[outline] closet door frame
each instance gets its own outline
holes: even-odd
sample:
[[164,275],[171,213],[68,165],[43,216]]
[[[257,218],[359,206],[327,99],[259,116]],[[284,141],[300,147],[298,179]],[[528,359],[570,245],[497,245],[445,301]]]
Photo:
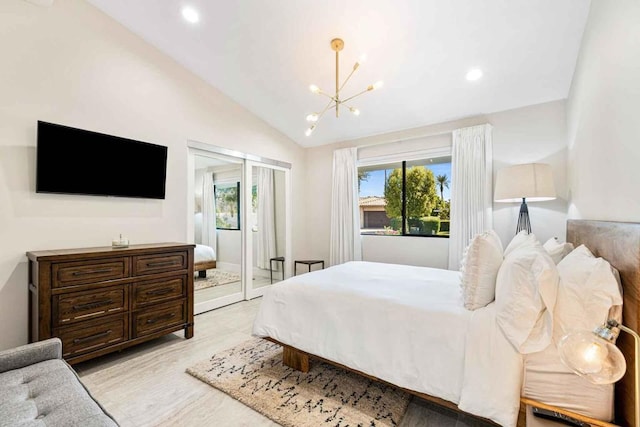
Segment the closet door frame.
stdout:
[[231,162],[242,163],[241,202],[241,223],[246,225],[241,227],[241,273],[242,279],[241,288],[242,292],[211,300],[211,304],[205,302],[196,305],[194,314],[197,314],[244,300],[248,300],[262,296],[271,285],[263,286],[255,289],[251,286],[253,279],[253,244],[251,231],[248,229],[250,214],[245,207],[251,206],[252,174],[253,166],[268,167],[285,173],[285,259],[284,268],[285,278],[291,277],[293,264],[292,253],[292,194],[291,167],[290,163],[258,156],[194,140],[187,140],[188,154],[187,180],[188,184],[187,199],[187,233],[188,241],[195,242],[195,237],[193,213],[195,209],[193,196],[195,168],[194,154],[207,155],[216,158],[231,158]]
[[[200,156],[227,161],[230,163],[239,164],[241,168],[240,196],[240,206],[241,214],[244,210],[244,198],[242,195],[246,186],[244,181],[245,177],[245,164],[244,159],[207,150],[189,147],[188,156],[188,180],[187,203],[188,214],[187,229],[187,238],[189,242],[195,242],[195,222],[193,216],[195,209],[195,203],[194,196],[196,183],[195,182],[195,156]],[[235,292],[231,294],[194,304],[194,314],[196,315],[244,300],[245,298],[246,279],[244,275],[245,251],[243,244],[245,238],[246,228],[243,223],[244,218],[241,216],[240,228],[241,250],[240,258],[241,276],[241,287],[239,292]],[[218,258],[218,249],[216,246],[216,258]]]

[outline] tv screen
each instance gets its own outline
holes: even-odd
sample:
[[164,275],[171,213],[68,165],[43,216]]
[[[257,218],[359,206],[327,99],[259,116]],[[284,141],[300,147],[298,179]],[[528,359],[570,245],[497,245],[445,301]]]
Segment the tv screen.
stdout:
[[36,193],[47,193],[76,194],[161,199],[165,198],[167,147],[46,122],[38,121],[37,138]]

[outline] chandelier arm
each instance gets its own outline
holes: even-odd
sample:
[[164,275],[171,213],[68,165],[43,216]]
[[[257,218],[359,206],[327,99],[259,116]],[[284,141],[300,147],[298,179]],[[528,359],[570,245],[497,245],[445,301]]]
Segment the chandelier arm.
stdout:
[[328,94],[326,93],[321,90],[316,93],[325,96],[329,98],[334,102],[336,102],[336,97]]
[[336,49],[335,54],[335,62],[336,60],[335,67],[336,72],[335,79],[335,96],[336,118],[339,117],[339,103],[340,105],[339,96],[340,89],[339,86],[339,53],[340,49]]
[[[342,91],[343,88],[346,84],[357,69],[359,67],[354,66],[352,70],[340,87],[339,90],[340,91]],[[358,64],[357,62],[356,65]]]
[[371,90],[371,89],[368,88],[342,101],[339,102],[341,103],[345,103],[367,92]]
[[323,116],[326,111],[334,107],[335,106],[334,101],[329,101],[329,102],[325,107],[318,115],[318,119],[316,121],[316,125],[320,120],[322,116]]

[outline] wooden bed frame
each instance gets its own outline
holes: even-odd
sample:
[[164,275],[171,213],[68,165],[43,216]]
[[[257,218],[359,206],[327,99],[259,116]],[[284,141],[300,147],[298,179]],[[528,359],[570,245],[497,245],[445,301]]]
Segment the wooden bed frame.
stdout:
[[206,270],[211,269],[215,269],[216,267],[216,261],[214,260],[212,261],[203,261],[195,263],[194,264],[194,271],[197,271],[200,278],[206,278]]
[[[640,321],[638,308],[640,293],[640,223],[631,223],[577,220],[567,220],[567,242],[573,243],[575,247],[583,244],[589,248],[595,256],[604,258],[620,272],[623,289],[623,323],[637,332]],[[627,373],[616,385],[615,394],[615,403],[616,425],[627,427],[634,426],[635,399],[634,392],[634,341],[628,334],[622,333],[616,343],[624,354],[627,362]],[[283,346],[283,363],[292,368],[307,373],[310,366],[310,358],[328,363],[371,379],[396,387],[416,396],[460,413],[464,413],[454,403],[416,391],[405,389],[351,368],[315,355],[310,354],[267,337],[266,339]],[[518,419],[518,427],[526,426],[525,415],[527,406],[553,410],[580,420],[594,426],[615,426],[613,424],[597,420],[569,411],[526,398],[521,398],[520,415]],[[465,415],[480,419],[492,424],[496,423],[465,412]]]

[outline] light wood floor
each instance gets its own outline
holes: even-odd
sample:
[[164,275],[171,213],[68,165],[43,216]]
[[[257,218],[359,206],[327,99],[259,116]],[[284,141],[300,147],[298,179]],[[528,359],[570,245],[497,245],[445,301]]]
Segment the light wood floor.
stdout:
[[[83,382],[99,402],[114,416],[121,426],[185,426],[246,427],[279,426],[262,415],[214,388],[194,378],[185,372],[186,368],[218,351],[231,347],[251,338],[252,323],[260,303],[261,297],[251,301],[245,301],[195,316],[195,337],[186,341],[181,333],[171,334],[153,341],[74,366]],[[415,427],[422,426],[447,427],[486,426],[477,421],[434,406],[414,397],[400,427]]]
[[[194,303],[196,304],[242,292],[242,283],[238,281],[221,285],[197,290],[194,293]],[[271,282],[269,277],[254,275],[252,285],[254,289],[261,287],[270,285]],[[278,276],[274,278],[273,283],[280,282],[281,272],[273,272]]]

